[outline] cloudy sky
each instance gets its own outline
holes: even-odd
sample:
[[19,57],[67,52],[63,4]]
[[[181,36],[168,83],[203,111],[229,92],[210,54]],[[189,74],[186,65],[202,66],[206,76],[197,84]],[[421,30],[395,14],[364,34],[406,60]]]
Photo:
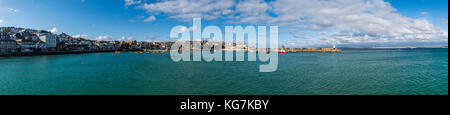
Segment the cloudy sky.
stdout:
[[239,25],[246,26],[250,25],[259,26],[280,26],[280,43],[287,46],[308,47],[329,46],[334,43],[342,47],[403,46],[437,46],[448,45],[448,0],[0,0],[0,26],[13,26],[37,29],[48,30],[58,33],[64,32],[70,35],[92,39],[105,40],[125,40],[134,39],[140,41],[172,41],[168,37],[172,27],[179,25],[192,26],[192,18],[199,17],[203,18],[202,26],[213,25],[221,27]]

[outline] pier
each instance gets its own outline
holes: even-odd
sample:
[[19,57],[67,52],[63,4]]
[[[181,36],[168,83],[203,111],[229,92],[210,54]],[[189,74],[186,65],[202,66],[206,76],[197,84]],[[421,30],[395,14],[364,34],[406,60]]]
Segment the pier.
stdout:
[[342,50],[337,48],[290,48],[289,47],[288,52],[312,52],[327,53],[342,53]]
[[142,50],[145,52],[152,53],[165,53],[168,51],[166,50],[157,50],[147,49]]

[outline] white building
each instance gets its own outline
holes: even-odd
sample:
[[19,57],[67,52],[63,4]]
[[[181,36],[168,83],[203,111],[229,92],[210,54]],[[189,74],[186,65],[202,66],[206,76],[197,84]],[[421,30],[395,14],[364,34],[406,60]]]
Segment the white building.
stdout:
[[1,32],[0,33],[0,53],[16,52],[17,50],[17,45],[15,40],[10,39],[11,35],[10,37],[7,33]]
[[47,44],[47,46],[45,47],[50,48],[56,48],[57,46],[57,36],[49,33],[43,33],[45,34],[40,34],[39,37],[41,41]]

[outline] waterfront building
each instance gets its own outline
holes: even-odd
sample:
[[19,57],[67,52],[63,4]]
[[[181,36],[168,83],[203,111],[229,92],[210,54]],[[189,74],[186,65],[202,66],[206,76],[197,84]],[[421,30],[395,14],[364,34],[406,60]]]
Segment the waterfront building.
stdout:
[[40,32],[39,35],[40,40],[45,43],[46,43],[46,47],[49,48],[56,48],[57,46],[57,36],[53,34],[52,34],[49,32]]
[[129,48],[129,44],[128,43],[124,41],[120,41],[120,48],[123,49],[128,49]]
[[9,34],[10,33],[18,33],[22,30],[24,29],[22,28],[8,27],[1,27],[1,29],[2,31],[0,32],[5,32]]
[[37,36],[32,36],[30,37],[32,41],[33,40],[35,42],[39,42],[40,40],[41,39]]
[[129,49],[138,49],[139,47],[139,46],[136,40],[132,40],[128,42],[129,46]]
[[4,32],[0,32],[0,39],[4,39],[9,38],[8,34]]
[[17,51],[17,45],[15,40],[11,39],[11,36],[4,32],[0,32],[0,53],[12,53]]
[[18,39],[16,40],[19,50],[18,48],[19,52],[33,52],[36,48],[37,47],[35,42],[29,39]]
[[80,38],[73,38],[72,41],[73,44],[79,43],[81,40]]
[[68,41],[68,38],[64,37],[57,37],[57,42],[62,43],[64,43]]
[[12,34],[9,34],[10,38],[8,39],[15,40],[17,39],[16,34],[18,37],[18,34],[16,33]]
[[170,50],[173,44],[175,44],[175,42],[165,42],[166,48],[168,50]]
[[39,50],[43,52],[47,52],[48,50],[47,49],[48,47],[46,43],[40,42],[36,42],[38,43],[34,43],[36,44],[36,48]]
[[150,48],[150,44],[147,42],[138,42],[137,44],[138,48],[143,49],[149,49]]
[[245,42],[237,42],[235,45],[235,46],[237,50],[246,49],[248,48]]
[[119,45],[117,45],[121,43],[115,43],[118,41],[110,41],[108,42],[107,42],[105,47],[106,47],[107,49],[116,50],[119,48]]
[[106,42],[102,41],[97,41],[93,44],[98,47],[99,50],[102,50],[107,49],[106,44]]
[[167,45],[170,45],[165,43],[167,42],[155,42],[152,44],[153,46],[152,45],[153,49],[160,50],[166,50],[170,47]]

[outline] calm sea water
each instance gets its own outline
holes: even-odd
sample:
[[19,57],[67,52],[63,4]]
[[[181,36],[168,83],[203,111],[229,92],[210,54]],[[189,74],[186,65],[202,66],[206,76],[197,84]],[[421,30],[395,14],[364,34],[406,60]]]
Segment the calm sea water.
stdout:
[[448,49],[393,49],[389,50],[346,50],[342,53],[297,53],[283,54],[279,56],[279,70],[272,73],[259,73],[260,62],[173,62],[168,54],[148,54],[124,53],[117,55],[113,53],[80,54],[72,55],[46,56],[20,57],[0,57],[0,94],[30,94],[47,95],[58,94],[67,95],[72,94],[79,95],[84,94],[101,95],[105,94],[136,95],[183,95],[200,94],[227,95],[231,94],[260,95],[341,95],[367,95],[448,95]]

